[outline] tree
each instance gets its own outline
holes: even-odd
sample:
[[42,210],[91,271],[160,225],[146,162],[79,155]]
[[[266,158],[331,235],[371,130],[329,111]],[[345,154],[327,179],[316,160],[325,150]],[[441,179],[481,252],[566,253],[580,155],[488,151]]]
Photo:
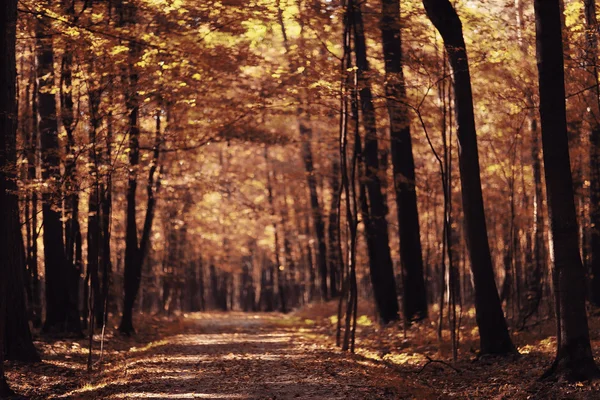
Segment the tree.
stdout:
[[[70,333],[81,334],[80,320],[77,301],[79,289],[75,283],[80,281],[73,264],[69,263],[65,251],[61,210],[62,192],[60,187],[61,179],[61,163],[58,134],[56,99],[53,90],[55,86],[54,55],[50,18],[42,14],[36,22],[36,52],[37,58],[39,131],[42,157],[42,177],[50,189],[42,193],[42,215],[44,227],[44,251],[46,286],[46,319],[42,330],[48,333]],[[45,3],[50,6],[50,0]]]
[[394,176],[394,185],[399,228],[400,250],[400,255],[403,278],[403,306],[404,316],[407,321],[425,319],[428,313],[425,283],[423,275],[423,264],[415,179],[415,168],[411,141],[410,124],[406,102],[406,90],[403,69],[402,36],[400,21],[400,2],[396,0],[382,0],[382,9],[381,28],[386,76],[385,87],[388,112],[390,123],[391,151]]
[[[29,356],[35,360],[39,360],[31,339],[25,311],[24,285],[22,275],[24,268],[24,250],[20,229],[18,201],[16,193],[16,139],[17,117],[16,90],[16,57],[15,53],[17,14],[17,0],[5,1],[0,8],[0,32],[3,39],[0,43],[0,96],[0,242],[2,246],[2,263],[0,267],[0,397],[4,398],[14,394],[7,384],[4,372],[5,349],[17,345],[16,351],[30,352]],[[23,335],[23,338],[15,337],[15,333]],[[15,339],[14,343],[8,342]],[[27,348],[22,348],[24,343]]]
[[594,361],[591,349],[585,303],[585,274],[579,251],[577,222],[574,198],[568,141],[565,99],[563,50],[561,28],[560,9],[558,0],[535,0],[534,4],[536,25],[536,48],[539,77],[541,130],[548,205],[552,238],[553,267],[552,269],[557,321],[557,353],[552,367],[543,375],[547,377],[563,377],[571,381],[581,381],[600,377],[600,371]]
[[589,126],[590,158],[590,203],[590,248],[591,280],[591,300],[594,305],[600,306],[600,93],[598,75],[598,23],[596,13],[596,2],[592,0],[584,0],[584,11],[586,26],[585,67],[587,92],[586,103],[589,111],[585,115],[585,119]]
[[399,319],[396,286],[389,244],[388,224],[386,219],[387,207],[382,190],[382,185],[380,174],[378,143],[375,109],[373,103],[373,97],[369,81],[369,67],[361,7],[359,3],[350,0],[349,4],[354,36],[354,43],[359,91],[360,107],[362,114],[362,121],[365,132],[364,147],[362,151],[364,162],[364,180],[365,192],[364,201],[368,207],[368,217],[365,221],[365,232],[370,255],[370,273],[373,286],[375,299],[380,319],[385,324]]
[[462,25],[459,17],[454,8],[448,0],[423,0],[427,15],[442,37],[448,55],[454,81],[454,98],[458,130],[457,135],[459,143],[459,167],[461,179],[462,197],[466,235],[475,289],[475,298],[476,318],[480,335],[480,350],[482,354],[504,354],[517,352],[509,335],[495,281],[488,239],[481,184],[478,152],[471,83],[467,53],[462,31]]

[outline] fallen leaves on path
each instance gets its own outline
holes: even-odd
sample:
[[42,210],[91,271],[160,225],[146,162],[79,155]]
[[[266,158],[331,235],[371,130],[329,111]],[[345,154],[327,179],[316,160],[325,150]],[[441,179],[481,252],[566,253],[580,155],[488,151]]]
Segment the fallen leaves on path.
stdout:
[[[61,367],[72,371],[72,375],[46,376],[53,384],[36,388],[28,387],[28,394],[34,398],[100,399],[133,399],[140,398],[185,399],[366,399],[439,398],[439,396],[425,386],[403,377],[381,363],[339,352],[327,336],[312,330],[311,324],[297,318],[275,314],[248,314],[234,313],[201,313],[188,315],[178,326],[182,332],[163,335],[146,344],[133,343],[125,350],[127,338],[112,338],[120,348],[111,350],[102,372],[86,376],[83,359],[70,355],[71,361]],[[59,368],[45,357],[45,363],[31,368],[29,372],[41,375],[52,371],[43,368]],[[57,358],[66,358],[66,353],[57,353]],[[17,384],[17,388],[27,387]]]

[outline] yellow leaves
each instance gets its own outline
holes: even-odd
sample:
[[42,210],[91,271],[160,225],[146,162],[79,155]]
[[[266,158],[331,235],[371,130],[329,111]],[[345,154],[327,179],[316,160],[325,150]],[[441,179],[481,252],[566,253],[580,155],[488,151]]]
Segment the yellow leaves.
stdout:
[[111,49],[112,50],[108,53],[113,56],[121,54],[126,53],[129,51],[129,47],[122,45],[116,45]]
[[76,39],[80,37],[81,35],[80,31],[77,28],[73,27],[69,27],[63,31],[63,34],[73,39]]
[[197,80],[195,81],[200,81],[201,79],[201,75],[198,73],[196,73],[192,75],[192,79]]
[[362,315],[356,320],[357,325],[362,326],[371,326],[373,325],[373,321],[366,315]]

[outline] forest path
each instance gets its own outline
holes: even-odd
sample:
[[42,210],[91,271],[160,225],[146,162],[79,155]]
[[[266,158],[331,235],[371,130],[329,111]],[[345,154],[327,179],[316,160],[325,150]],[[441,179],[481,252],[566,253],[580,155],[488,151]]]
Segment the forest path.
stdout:
[[310,322],[287,316],[272,314],[232,313],[200,313],[187,315],[181,323],[183,333],[164,338],[140,349],[132,348],[127,354],[124,368],[109,381],[97,386],[86,386],[71,393],[69,399],[128,399],[145,398],[178,399],[366,399],[440,398],[430,389],[422,386],[383,365],[340,352],[331,342],[331,338],[313,331]]

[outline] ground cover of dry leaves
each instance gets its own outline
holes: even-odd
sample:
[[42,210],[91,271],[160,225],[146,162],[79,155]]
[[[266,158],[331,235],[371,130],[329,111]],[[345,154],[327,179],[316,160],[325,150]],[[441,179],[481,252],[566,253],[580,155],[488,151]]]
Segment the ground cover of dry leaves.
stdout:
[[[103,358],[99,362],[99,336],[95,337],[94,367],[92,373],[86,370],[86,340],[36,341],[44,362],[33,365],[8,364],[8,377],[14,389],[31,399],[135,399],[139,398],[172,399],[460,399],[600,399],[599,383],[569,384],[562,382],[539,382],[537,378],[552,361],[555,345],[551,321],[543,321],[531,329],[512,334],[521,353],[521,357],[495,358],[476,358],[477,334],[472,318],[466,315],[461,328],[461,344],[458,361],[453,364],[447,338],[440,342],[436,336],[434,319],[416,325],[405,331],[399,325],[380,328],[374,323],[368,304],[359,311],[356,355],[342,353],[335,345],[335,303],[314,306],[286,315],[275,313],[208,312],[188,314],[173,318],[148,317],[137,320],[138,334],[130,339],[108,331]],[[600,356],[600,318],[594,315],[590,320],[595,355]]]

